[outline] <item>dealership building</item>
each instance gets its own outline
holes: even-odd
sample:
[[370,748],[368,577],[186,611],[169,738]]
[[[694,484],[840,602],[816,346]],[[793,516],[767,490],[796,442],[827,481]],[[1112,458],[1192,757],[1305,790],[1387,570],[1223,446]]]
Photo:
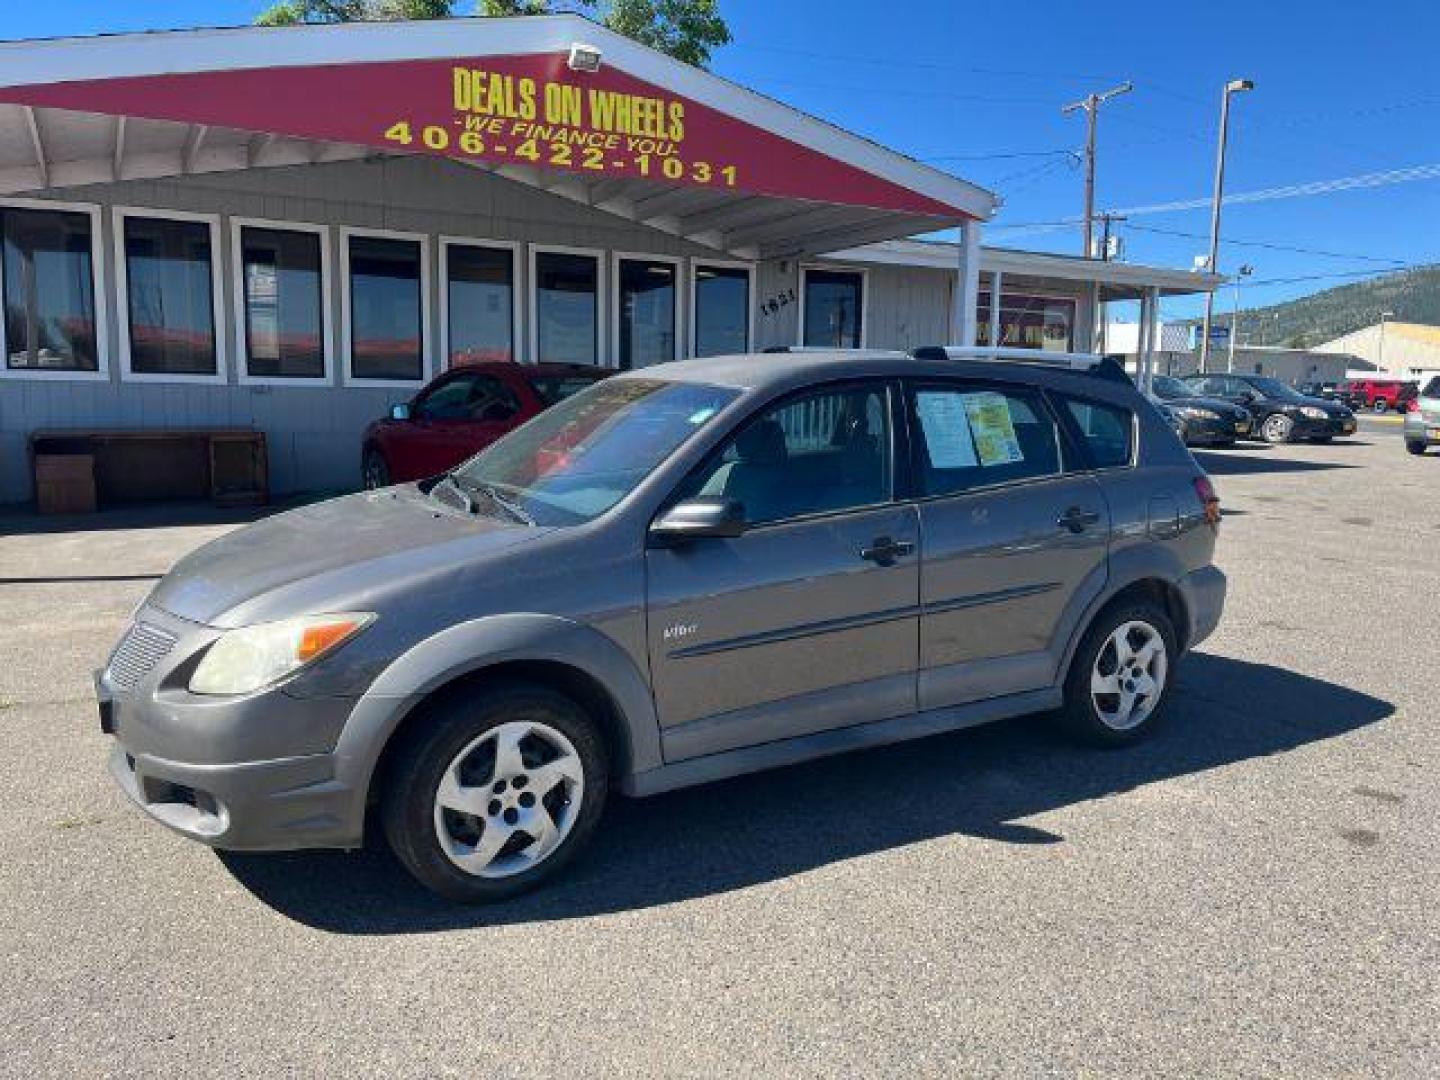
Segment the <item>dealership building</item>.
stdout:
[[[124,436],[129,453],[101,479],[101,499],[168,492],[136,481],[165,473],[164,462],[206,445],[216,468],[215,438],[263,432],[270,492],[357,486],[362,428],[446,369],[483,360],[560,361],[633,369],[676,359],[786,345],[899,348],[938,343],[998,343],[1045,349],[1093,349],[1105,304],[1139,301],[1143,323],[1156,327],[1160,298],[1216,288],[1218,276],[982,246],[982,229],[999,204],[990,192],[572,16],[155,33],[0,44],[0,281],[5,311],[0,372],[0,503],[32,498],[37,439],[90,448]],[[958,244],[910,238],[958,228]]]

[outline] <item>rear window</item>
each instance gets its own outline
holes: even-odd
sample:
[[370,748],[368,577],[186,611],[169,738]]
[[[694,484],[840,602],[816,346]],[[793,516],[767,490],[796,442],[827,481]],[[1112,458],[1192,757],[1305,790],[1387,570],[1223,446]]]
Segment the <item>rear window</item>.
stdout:
[[1132,460],[1134,423],[1132,412],[1121,407],[1066,397],[1065,403],[1089,451],[1090,458],[1096,468],[1114,468],[1128,466]]
[[599,376],[581,375],[569,375],[565,376],[546,376],[532,377],[532,384],[544,405],[550,407],[592,385],[596,382]]
[[1440,376],[1436,376],[1430,380],[1423,392],[1424,396],[1432,398],[1440,398]]

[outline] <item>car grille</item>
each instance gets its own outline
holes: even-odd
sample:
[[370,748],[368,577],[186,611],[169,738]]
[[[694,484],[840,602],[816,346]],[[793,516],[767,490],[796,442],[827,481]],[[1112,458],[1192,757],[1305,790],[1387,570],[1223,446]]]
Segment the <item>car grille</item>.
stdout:
[[157,628],[141,622],[136,622],[130,627],[117,646],[110,659],[107,670],[108,680],[113,688],[123,691],[132,690],[169,652],[176,642],[175,637]]

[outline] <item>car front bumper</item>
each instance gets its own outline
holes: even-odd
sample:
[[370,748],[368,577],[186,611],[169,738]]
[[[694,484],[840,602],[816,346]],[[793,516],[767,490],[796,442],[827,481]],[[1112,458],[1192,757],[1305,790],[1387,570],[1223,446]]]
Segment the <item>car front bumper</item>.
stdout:
[[1234,442],[1238,439],[1247,438],[1252,434],[1252,423],[1249,419],[1235,420],[1227,418],[1210,419],[1190,418],[1183,418],[1182,439],[1188,445],[1211,445]]
[[1299,418],[1295,420],[1294,436],[1301,439],[1341,437],[1355,434],[1358,426],[1354,418],[1332,417],[1324,420],[1318,420],[1310,418]]

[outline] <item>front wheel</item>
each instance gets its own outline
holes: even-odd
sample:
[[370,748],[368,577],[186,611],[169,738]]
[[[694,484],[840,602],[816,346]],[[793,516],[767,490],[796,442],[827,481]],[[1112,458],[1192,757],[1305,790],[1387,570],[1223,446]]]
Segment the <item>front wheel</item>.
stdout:
[[1427,444],[1423,441],[1416,441],[1406,440],[1406,449],[1411,455],[1421,456],[1425,454],[1427,450]]
[[1267,443],[1274,444],[1288,443],[1292,440],[1295,425],[1293,419],[1281,413],[1275,413],[1265,419],[1261,428],[1261,436]]
[[1088,742],[1106,746],[1124,745],[1141,739],[1155,724],[1165,698],[1176,653],[1175,634],[1169,618],[1157,604],[1144,601],[1118,605],[1103,612],[1090,627],[1075,654],[1064,688],[1065,699],[1058,719],[1070,733]]
[[370,448],[364,452],[362,466],[362,476],[364,487],[368,490],[374,490],[389,486],[391,482],[388,464],[382,453],[378,449]]
[[572,699],[541,686],[513,682],[450,697],[417,721],[421,724],[389,771],[381,802],[381,819],[388,842],[407,871],[432,891],[461,902],[486,902],[506,899],[535,888],[563,869],[593,832],[603,809],[609,781],[606,749],[592,721]]

